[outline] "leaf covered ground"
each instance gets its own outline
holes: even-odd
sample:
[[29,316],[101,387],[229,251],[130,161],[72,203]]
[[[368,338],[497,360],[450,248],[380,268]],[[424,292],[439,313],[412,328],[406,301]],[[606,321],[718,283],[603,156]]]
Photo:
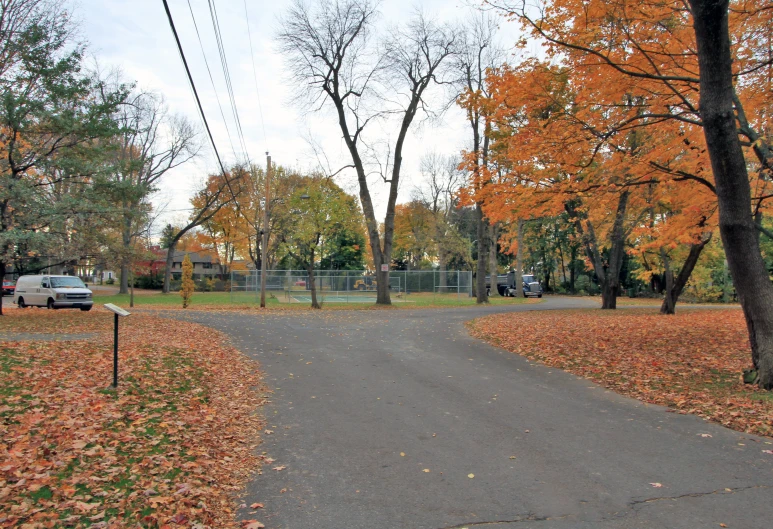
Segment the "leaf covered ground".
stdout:
[[492,315],[468,323],[472,335],[523,356],[592,380],[612,390],[641,400],[697,415],[737,430],[762,435],[773,436],[773,394],[742,383],[740,377],[743,370],[752,366],[745,322],[741,310],[684,310],[674,316],[663,316],[648,309],[607,311],[593,310],[527,312]]
[[0,527],[28,528],[71,527],[111,528],[126,527],[171,527],[220,528],[237,527],[234,517],[236,494],[252,472],[259,467],[255,451],[261,424],[257,409],[267,398],[257,365],[225,343],[223,335],[200,325],[134,314],[121,320],[119,388],[112,390],[112,314],[96,311],[85,313],[70,311],[16,310],[0,318],[0,332],[99,333],[89,340],[0,342]]

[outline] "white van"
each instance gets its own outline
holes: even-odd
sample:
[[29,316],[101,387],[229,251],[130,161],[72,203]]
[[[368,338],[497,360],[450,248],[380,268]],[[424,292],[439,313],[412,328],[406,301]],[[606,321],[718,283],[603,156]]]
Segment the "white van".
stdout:
[[48,307],[49,309],[68,308],[80,308],[83,312],[91,309],[93,304],[92,293],[78,277],[58,275],[30,275],[19,277],[16,284],[13,301],[20,309],[30,306]]

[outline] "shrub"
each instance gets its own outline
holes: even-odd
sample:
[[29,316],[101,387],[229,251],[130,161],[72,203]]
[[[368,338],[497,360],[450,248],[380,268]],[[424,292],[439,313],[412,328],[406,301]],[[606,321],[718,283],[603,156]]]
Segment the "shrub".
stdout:
[[195,288],[194,282],[192,278],[193,274],[193,266],[187,254],[186,255],[182,264],[182,283],[180,292],[183,302],[183,308],[187,308],[193,295]]
[[145,289],[161,289],[163,286],[163,277],[155,274],[151,275],[145,275],[139,276],[135,278],[135,287]]

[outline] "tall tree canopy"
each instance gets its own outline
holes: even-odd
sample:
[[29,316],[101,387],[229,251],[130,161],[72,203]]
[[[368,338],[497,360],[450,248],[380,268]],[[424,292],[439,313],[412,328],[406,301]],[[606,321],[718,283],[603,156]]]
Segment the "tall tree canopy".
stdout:
[[109,89],[97,76],[83,69],[84,48],[74,41],[72,20],[59,3],[46,0],[16,0],[0,3],[0,278],[4,276],[8,264],[40,253],[56,241],[68,240],[82,225],[92,203],[73,199],[79,183],[85,185],[100,175],[105,152],[105,140],[118,132],[113,115],[126,96],[126,87],[120,86]]

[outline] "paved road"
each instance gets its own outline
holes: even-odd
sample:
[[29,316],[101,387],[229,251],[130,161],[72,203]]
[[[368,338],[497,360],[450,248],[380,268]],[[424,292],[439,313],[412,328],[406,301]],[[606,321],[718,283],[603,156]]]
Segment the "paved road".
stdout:
[[[261,520],[270,529],[344,529],[555,528],[717,528],[770,529],[773,518],[773,456],[762,452],[772,440],[746,435],[617,395],[577,377],[539,365],[477,341],[467,336],[462,322],[504,308],[481,309],[368,311],[275,314],[191,313],[188,318],[226,331],[241,350],[260,361],[274,390],[273,401],[265,410],[272,435],[266,435],[262,449],[274,460],[249,486],[246,503],[263,502],[267,508],[251,516],[245,509],[242,516]],[[519,306],[509,310],[541,310],[582,305],[580,300],[547,299],[544,304]],[[277,465],[288,467],[282,471],[270,470]],[[529,335],[528,327],[521,329],[525,340]]]

